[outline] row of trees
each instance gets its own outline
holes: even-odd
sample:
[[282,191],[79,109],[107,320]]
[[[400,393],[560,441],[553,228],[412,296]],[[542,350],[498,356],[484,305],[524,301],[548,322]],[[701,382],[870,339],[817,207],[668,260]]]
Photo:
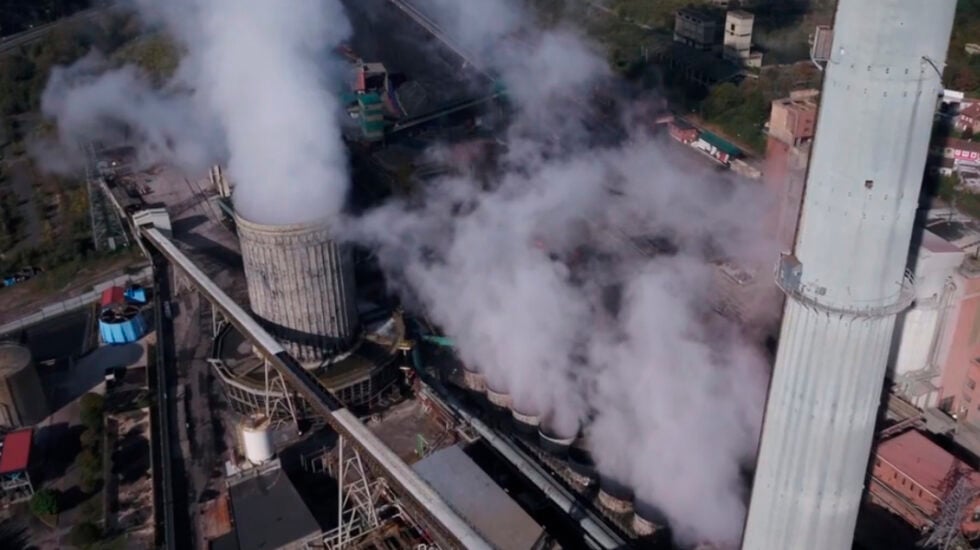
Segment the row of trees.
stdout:
[[104,396],[94,393],[87,393],[80,398],[80,412],[81,422],[85,429],[81,436],[82,450],[76,458],[76,465],[79,471],[79,486],[85,493],[92,493],[98,488],[98,484],[102,481],[103,467],[103,453],[102,444],[104,437]]
[[[75,461],[79,476],[79,487],[84,493],[94,494],[102,480],[103,468],[102,456],[103,452],[102,445],[104,429],[104,396],[93,393],[86,393],[80,400],[80,420],[85,429],[81,436],[82,449]],[[61,510],[61,493],[52,489],[43,489],[36,492],[30,502],[30,509],[34,514],[43,519],[55,517]],[[100,541],[103,535],[102,529],[89,518],[73,525],[67,540],[73,545],[80,548],[87,548]]]

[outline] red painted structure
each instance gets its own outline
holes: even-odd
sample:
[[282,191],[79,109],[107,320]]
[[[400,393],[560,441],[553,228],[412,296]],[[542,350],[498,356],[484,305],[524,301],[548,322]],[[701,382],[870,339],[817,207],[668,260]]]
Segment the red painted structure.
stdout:
[[102,307],[107,307],[112,305],[121,304],[126,302],[125,291],[122,287],[111,287],[102,292],[100,303]]
[[2,452],[0,452],[0,475],[3,475],[27,470],[29,464],[31,448],[33,439],[33,429],[23,429],[10,432],[4,436]]
[[[896,514],[913,527],[922,530],[929,528],[942,510],[943,502],[961,478],[967,479],[973,486],[980,488],[980,473],[952,455],[917,430],[909,430],[881,443],[876,450],[869,493],[872,501]],[[980,496],[968,507],[962,523],[963,533],[972,538],[980,533],[980,523],[974,509],[980,502]]]

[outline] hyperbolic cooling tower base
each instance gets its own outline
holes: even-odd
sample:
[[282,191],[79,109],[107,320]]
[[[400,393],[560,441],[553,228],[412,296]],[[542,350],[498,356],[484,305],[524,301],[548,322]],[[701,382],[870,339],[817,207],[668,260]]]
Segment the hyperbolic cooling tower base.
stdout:
[[[254,354],[250,343],[232,325],[225,325],[219,333],[213,346],[212,362],[215,372],[235,410],[244,415],[267,415],[275,424],[310,418],[314,411],[281,380],[274,370],[268,371],[262,359]],[[362,411],[384,407],[385,396],[393,390],[399,378],[398,361],[400,357],[399,345],[404,337],[404,327],[400,315],[396,313],[380,326],[368,331],[358,348],[333,362],[327,367],[310,370],[319,382],[348,407]]]

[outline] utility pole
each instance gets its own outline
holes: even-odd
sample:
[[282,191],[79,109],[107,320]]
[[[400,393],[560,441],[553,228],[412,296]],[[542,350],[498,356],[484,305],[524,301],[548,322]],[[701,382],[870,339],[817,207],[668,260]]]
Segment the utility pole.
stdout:
[[969,507],[980,491],[972,485],[968,477],[961,472],[954,473],[956,480],[955,484],[942,501],[939,515],[930,534],[920,544],[925,548],[937,548],[944,550],[963,547],[963,540],[961,530],[961,525]]

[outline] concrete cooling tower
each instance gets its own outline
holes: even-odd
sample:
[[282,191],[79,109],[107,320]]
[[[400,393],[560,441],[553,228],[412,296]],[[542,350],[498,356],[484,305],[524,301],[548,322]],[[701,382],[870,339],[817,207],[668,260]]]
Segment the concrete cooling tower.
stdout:
[[326,222],[286,225],[266,225],[253,223],[236,214],[236,222],[252,311],[267,328],[297,360],[307,363],[318,362],[350,348],[357,334],[358,326],[353,267],[350,251],[332,240]]

